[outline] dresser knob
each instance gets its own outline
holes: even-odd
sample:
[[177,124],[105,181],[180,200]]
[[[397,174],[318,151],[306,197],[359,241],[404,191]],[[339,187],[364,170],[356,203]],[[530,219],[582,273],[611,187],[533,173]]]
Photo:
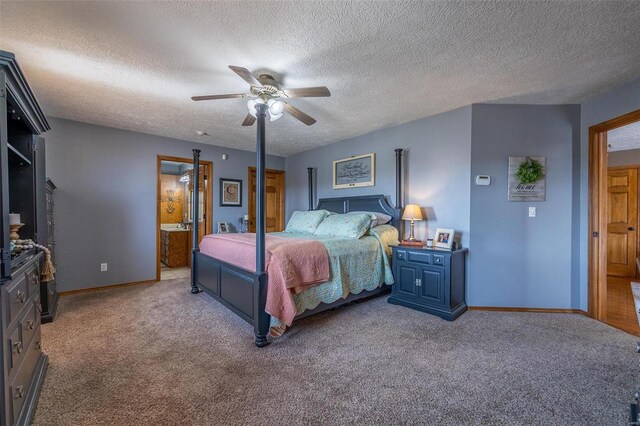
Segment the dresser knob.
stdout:
[[22,303],[24,303],[26,299],[25,296],[24,292],[20,290],[19,289],[17,293],[16,293],[18,300]]
[[15,399],[19,399],[23,398],[24,390],[23,386],[18,386],[16,389],[15,395]]
[[22,352],[22,342],[18,342],[14,344],[14,348],[16,353],[19,354],[23,353]]

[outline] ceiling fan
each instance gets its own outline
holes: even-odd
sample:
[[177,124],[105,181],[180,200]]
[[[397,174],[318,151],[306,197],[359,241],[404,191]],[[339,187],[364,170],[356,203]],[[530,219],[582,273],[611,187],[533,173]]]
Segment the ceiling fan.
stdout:
[[190,99],[194,101],[201,101],[222,99],[243,98],[255,98],[248,101],[249,112],[242,123],[243,126],[252,126],[256,120],[256,110],[255,105],[258,103],[263,103],[268,105],[270,120],[274,121],[280,118],[285,112],[307,125],[313,125],[316,121],[315,119],[288,103],[281,99],[301,97],[327,97],[331,96],[330,91],[325,86],[291,89],[280,89],[279,85],[275,79],[269,74],[261,74],[256,78],[245,68],[231,65],[228,67],[238,75],[250,85],[250,93],[243,93],[216,95],[194,96]]

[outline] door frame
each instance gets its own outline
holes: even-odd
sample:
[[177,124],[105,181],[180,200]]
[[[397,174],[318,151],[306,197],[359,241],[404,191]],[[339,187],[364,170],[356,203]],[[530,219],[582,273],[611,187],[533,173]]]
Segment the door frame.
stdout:
[[[160,259],[161,251],[160,247],[161,239],[160,233],[161,215],[161,161],[168,161],[192,164],[194,163],[193,158],[186,158],[163,155],[157,155],[157,185],[156,208],[156,281],[160,281],[161,275],[161,263]],[[207,189],[207,199],[205,207],[205,214],[210,212],[210,216],[205,224],[205,234],[211,233],[213,218],[213,162],[200,159],[200,165],[206,167],[207,176],[210,182]],[[188,245],[191,246],[191,240]]]
[[607,191],[608,154],[607,145],[607,132],[636,122],[640,121],[640,109],[590,127],[589,132],[589,197],[588,212],[589,224],[588,265],[588,315],[593,318],[605,322],[607,321]]
[[[286,210],[285,199],[286,201],[286,173],[284,170],[270,169],[265,169],[265,173],[274,173],[283,175],[285,179],[284,181],[282,202],[281,204],[282,216],[281,220],[280,227],[284,230]],[[248,169],[247,189],[248,195],[247,209],[247,213],[251,219],[250,213],[252,205],[253,206],[254,213],[256,209],[255,206],[256,200],[252,196],[251,179],[252,171],[257,173],[257,170],[255,166],[249,166]],[[248,225],[248,229],[250,229],[250,225]]]

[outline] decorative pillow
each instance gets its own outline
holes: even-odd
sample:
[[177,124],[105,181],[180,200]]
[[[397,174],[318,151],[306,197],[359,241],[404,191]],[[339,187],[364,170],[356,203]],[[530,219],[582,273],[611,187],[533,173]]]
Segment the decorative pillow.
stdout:
[[316,229],[328,214],[329,212],[325,210],[313,210],[309,211],[294,211],[294,212],[288,222],[285,231],[288,232],[293,232],[314,233]]
[[318,227],[315,232],[316,235],[323,236],[330,236],[354,239],[358,239],[366,233],[370,226],[371,220],[371,215],[364,213],[358,214],[336,214],[327,216]]
[[357,211],[347,213],[349,214],[363,214],[361,213],[367,214],[371,216],[371,223],[370,227],[373,227],[389,223],[392,218],[392,216],[379,212],[358,211]]

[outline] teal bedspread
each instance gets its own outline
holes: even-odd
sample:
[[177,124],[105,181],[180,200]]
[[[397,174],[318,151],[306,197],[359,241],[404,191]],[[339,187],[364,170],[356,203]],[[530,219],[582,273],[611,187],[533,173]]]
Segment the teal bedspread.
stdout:
[[[391,225],[382,225],[371,229],[367,234],[359,239],[346,239],[333,237],[319,236],[313,234],[284,232],[269,234],[281,237],[320,241],[326,247],[329,256],[331,275],[330,280],[294,295],[293,298],[298,314],[310,309],[316,308],[321,302],[330,303],[346,297],[351,293],[357,294],[365,290],[373,290],[385,283],[391,286],[394,282],[389,260],[391,253],[390,245],[398,245],[398,230]],[[277,318],[271,317],[271,326],[276,327],[281,325]]]

